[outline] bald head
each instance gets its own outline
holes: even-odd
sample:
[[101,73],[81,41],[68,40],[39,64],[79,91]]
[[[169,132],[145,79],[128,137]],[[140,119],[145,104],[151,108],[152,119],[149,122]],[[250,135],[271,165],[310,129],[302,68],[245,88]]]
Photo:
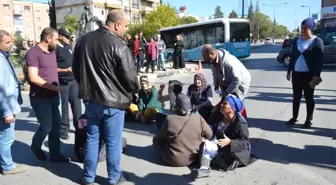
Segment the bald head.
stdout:
[[128,24],[128,20],[124,14],[124,12],[120,10],[113,10],[108,13],[106,21],[106,27],[107,27],[112,31],[114,32],[121,38],[127,30]]
[[209,44],[205,44],[202,49],[202,53],[204,61],[212,63],[216,58],[217,56],[217,52],[216,48],[213,47],[213,46]]
[[123,21],[125,19],[125,15],[124,15],[123,11],[119,10],[113,10],[109,12],[107,16],[106,23],[106,25],[118,23],[117,22]]

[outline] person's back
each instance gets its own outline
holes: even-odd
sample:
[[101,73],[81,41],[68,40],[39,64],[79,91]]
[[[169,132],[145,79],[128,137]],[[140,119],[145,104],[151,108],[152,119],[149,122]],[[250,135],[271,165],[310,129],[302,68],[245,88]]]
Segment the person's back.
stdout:
[[84,168],[84,176],[82,184],[93,184],[96,174],[99,145],[100,129],[103,129],[106,146],[106,158],[109,184],[119,185],[126,181],[122,174],[120,166],[122,147],[122,135],[124,126],[125,110],[129,108],[132,102],[132,93],[138,92],[139,87],[134,59],[131,51],[124,42],[120,39],[127,30],[128,22],[122,11],[118,10],[111,10],[107,16],[105,26],[83,36],[76,45],[74,53],[74,57],[73,72],[78,83],[79,83],[80,97],[85,100],[85,114],[87,118],[87,135],[91,136],[86,138]]
[[[127,108],[131,102],[131,96],[130,92],[136,93],[139,88],[136,75],[136,70],[131,52],[125,43],[120,39],[111,31],[104,27],[89,33],[83,36],[76,45],[74,56],[74,59],[80,63],[80,66],[74,65],[74,72],[80,88],[80,99],[89,100],[109,106],[117,108]],[[83,74],[80,77],[79,74]]]
[[212,133],[211,129],[207,124],[205,120],[198,114],[191,114],[190,119],[188,114],[187,116],[171,115],[167,116],[166,121],[167,121],[165,130],[166,129],[168,134],[168,138],[173,136],[179,132],[182,128],[184,123],[186,124],[184,128],[179,137],[173,140],[168,139],[164,158],[169,165],[178,166],[185,166],[190,165],[193,161],[189,159],[192,154],[196,154],[202,141],[202,137],[209,139],[211,139]]

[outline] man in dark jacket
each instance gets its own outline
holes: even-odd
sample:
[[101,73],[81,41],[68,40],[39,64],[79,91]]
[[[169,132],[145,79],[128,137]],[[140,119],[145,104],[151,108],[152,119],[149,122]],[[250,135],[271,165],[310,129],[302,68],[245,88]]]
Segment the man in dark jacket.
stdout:
[[118,185],[126,181],[120,168],[120,163],[122,148],[122,134],[124,123],[125,109],[128,109],[132,101],[132,93],[137,93],[139,90],[139,84],[137,78],[136,67],[134,64],[134,58],[130,50],[121,38],[127,29],[128,22],[122,11],[114,10],[107,15],[106,25],[98,30],[88,33],[81,38],[76,45],[74,53],[74,59],[73,70],[75,77],[78,82],[80,91],[78,96],[83,99],[86,107],[85,114],[87,118],[87,142],[85,150],[84,171],[84,178],[82,184],[93,184],[96,174],[98,154],[99,130],[103,125],[107,150],[107,167],[109,184]]

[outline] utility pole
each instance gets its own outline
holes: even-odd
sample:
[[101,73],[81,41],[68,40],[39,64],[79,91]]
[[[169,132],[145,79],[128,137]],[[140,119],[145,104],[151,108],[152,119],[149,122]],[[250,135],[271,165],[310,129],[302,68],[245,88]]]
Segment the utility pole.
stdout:
[[244,1],[246,0],[242,0],[242,18],[244,18]]

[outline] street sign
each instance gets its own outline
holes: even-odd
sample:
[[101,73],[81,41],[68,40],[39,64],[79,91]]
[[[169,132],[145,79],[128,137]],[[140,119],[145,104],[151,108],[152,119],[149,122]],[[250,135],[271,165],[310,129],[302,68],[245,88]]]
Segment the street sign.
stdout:
[[314,13],[316,14],[312,14],[311,17],[312,19],[317,20],[318,20],[318,13]]

